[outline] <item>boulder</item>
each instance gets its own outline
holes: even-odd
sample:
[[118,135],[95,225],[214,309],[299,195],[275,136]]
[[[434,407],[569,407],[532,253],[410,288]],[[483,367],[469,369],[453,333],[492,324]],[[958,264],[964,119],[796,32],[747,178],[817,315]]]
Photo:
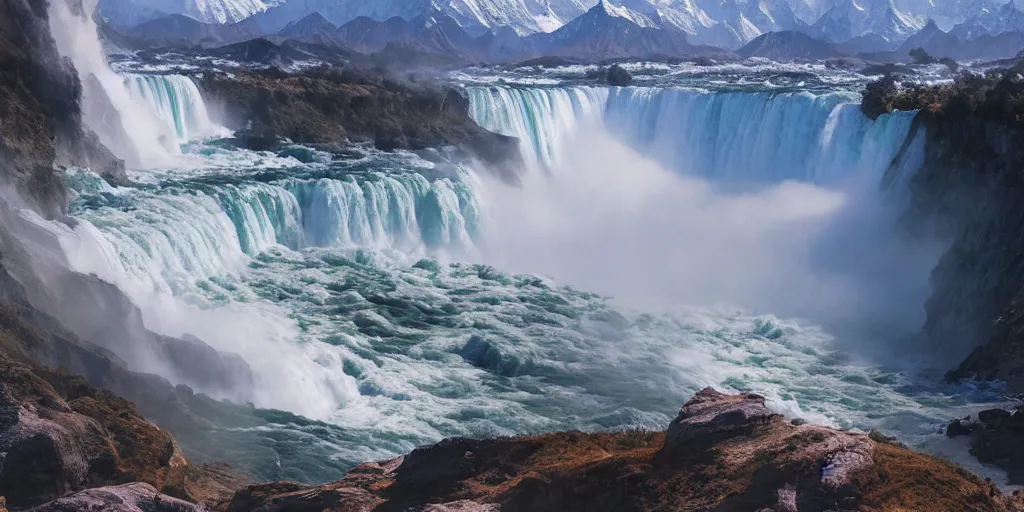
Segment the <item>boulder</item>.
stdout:
[[695,441],[706,442],[738,435],[748,435],[760,427],[780,421],[782,416],[771,411],[766,407],[764,397],[750,393],[735,395],[727,395],[710,388],[700,391],[683,406],[676,418],[669,426],[665,444],[665,450],[686,447]]
[[157,486],[173,486],[182,480],[185,463],[171,435],[144,420],[129,402],[91,387],[80,378],[42,368],[34,368],[3,358],[0,362],[0,451],[6,454],[0,472],[0,495],[5,496],[14,508],[36,505],[86,487],[131,479],[141,480]]
[[978,424],[969,420],[955,419],[946,427],[946,436],[952,438],[967,435],[971,435],[979,426]]
[[1003,409],[990,409],[978,413],[978,418],[980,422],[986,425],[998,423],[1011,417],[1011,412]]
[[136,482],[117,486],[104,487],[85,490],[55,500],[31,509],[29,512],[72,512],[89,511],[118,512],[204,512],[204,508],[185,501],[161,494],[148,484]]

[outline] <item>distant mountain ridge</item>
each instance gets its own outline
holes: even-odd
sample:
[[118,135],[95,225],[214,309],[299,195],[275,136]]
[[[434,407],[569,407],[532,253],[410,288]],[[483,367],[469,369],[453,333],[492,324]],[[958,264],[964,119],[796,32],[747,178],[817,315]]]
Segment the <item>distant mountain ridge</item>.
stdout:
[[[659,28],[684,33],[691,44],[706,45],[735,49],[765,33],[793,30],[809,31],[821,8],[821,0],[447,0],[382,0],[370,2],[363,0],[101,0],[101,6],[119,5],[117,19],[127,19],[132,8],[139,10],[138,17],[151,16],[158,13],[191,15],[198,9],[180,4],[201,5],[200,13],[228,13],[216,16],[205,14],[194,16],[202,22],[236,23],[245,12],[268,34],[278,33],[290,24],[317,12],[332,25],[341,26],[360,18],[382,22],[397,17],[409,21],[434,15],[450,18],[472,36],[476,37],[505,26],[522,36],[553,32],[601,4],[604,10],[644,28]],[[923,19],[899,10],[887,0],[830,0],[834,5],[827,11],[857,18],[849,24],[855,29],[867,25],[860,14],[859,5],[873,2],[865,12],[886,14],[876,28],[887,41],[893,38],[887,32],[903,33],[904,28],[924,27]],[[839,29],[833,33],[827,30],[812,34],[836,42],[862,35],[864,31]],[[900,26],[888,27],[890,18]],[[851,10],[845,3],[858,6]]]
[[[373,54],[390,46],[474,62],[508,62],[545,56],[556,56],[590,61],[623,58],[678,57],[708,52],[708,46],[777,59],[812,59],[811,55],[892,55],[907,59],[907,40],[940,56],[959,58],[1007,57],[1019,51],[1017,34],[1024,30],[1024,13],[1002,0],[981,0],[972,6],[965,0],[953,0],[941,10],[939,0],[453,0],[390,0],[374,3],[351,0],[243,0],[271,6],[235,23],[201,23],[184,14],[165,15],[122,32],[132,36],[175,45],[212,46],[265,36],[274,40],[293,39]],[[963,20],[945,32],[936,20],[909,14],[896,6],[928,1],[930,13]],[[585,1],[594,5],[563,23],[563,19]],[[541,1],[545,11],[526,24],[523,12],[535,13]],[[804,21],[809,15],[824,10],[812,25]],[[172,0],[126,0],[154,5]],[[175,0],[209,5],[220,0]],[[471,2],[478,12],[470,17],[466,10]]]
[[757,57],[780,61],[804,60],[811,61],[841,57],[845,55],[829,43],[818,39],[799,31],[783,31],[763,34],[735,52],[743,58]]

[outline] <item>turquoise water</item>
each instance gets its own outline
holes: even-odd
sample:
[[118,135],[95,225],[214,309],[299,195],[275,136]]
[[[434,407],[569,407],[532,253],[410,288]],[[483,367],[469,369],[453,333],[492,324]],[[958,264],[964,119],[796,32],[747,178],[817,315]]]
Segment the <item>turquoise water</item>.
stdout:
[[[333,479],[358,462],[389,457],[452,435],[489,436],[571,429],[664,428],[688,396],[705,386],[762,392],[776,409],[795,417],[846,428],[881,428],[913,443],[929,443],[951,415],[998,396],[998,389],[942,386],[899,365],[866,357],[818,321],[734,303],[657,300],[654,308],[587,291],[573,273],[542,265],[543,259],[518,258],[495,239],[517,224],[517,250],[570,259],[598,284],[620,275],[636,281],[627,257],[602,259],[595,253],[620,254],[610,245],[574,251],[529,235],[565,220],[548,214],[543,178],[517,191],[488,178],[485,171],[437,155],[387,154],[364,148],[338,157],[296,146],[274,154],[231,149],[210,140],[183,145],[185,166],[134,172],[132,186],[112,189],[86,170],[68,176],[77,194],[70,212],[82,222],[67,245],[72,265],[118,284],[141,306],[149,328],[175,335],[193,333],[219,349],[240,353],[258,377],[256,388],[219,394],[240,403],[253,402],[258,419],[223,426],[212,434],[218,447],[185,447],[236,463],[262,477],[319,481]],[[750,109],[758,105],[782,117],[809,116],[811,128],[830,132],[790,152],[762,152],[736,164],[737,154],[749,142],[709,141],[695,130],[672,130],[641,108],[620,106],[625,100],[650,103],[649,91],[592,90],[560,93],[471,90],[475,113],[483,124],[529,138],[529,160],[582,186],[590,171],[573,167],[572,134],[584,116],[617,117],[631,110],[657,128],[645,135],[637,118],[610,131],[630,149],[677,133],[679,147],[716,144],[694,160],[709,169],[697,178],[710,181],[781,168],[792,172],[759,176],[762,182],[812,181],[794,197],[838,197],[839,192],[817,190],[814,181],[837,182],[831,161],[850,164],[840,171],[881,180],[877,150],[894,151],[907,135],[903,117],[876,123],[852,117],[841,99],[796,96],[736,98]],[[652,204],[613,188],[628,208],[612,211],[639,244],[677,232],[705,236],[670,217],[667,230],[646,231],[633,214]],[[653,173],[658,191],[675,190],[676,154],[652,158],[673,171],[631,169],[633,182]],[[573,227],[587,224],[589,211],[605,207],[598,196],[574,207]],[[685,96],[672,101],[721,110],[721,99]],[[637,260],[670,278],[670,259]],[[693,213],[679,202],[667,201],[657,211]],[[835,207],[827,206],[800,215],[831,216]],[[772,234],[773,245],[792,245],[785,234]],[[717,247],[714,239],[687,241]],[[610,223],[598,232],[616,234]],[[743,205],[761,196],[742,196]]]

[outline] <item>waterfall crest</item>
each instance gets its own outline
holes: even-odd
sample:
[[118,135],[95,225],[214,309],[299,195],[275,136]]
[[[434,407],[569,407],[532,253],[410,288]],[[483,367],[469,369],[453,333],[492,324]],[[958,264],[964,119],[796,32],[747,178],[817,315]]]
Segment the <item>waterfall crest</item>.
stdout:
[[83,14],[79,15],[72,12],[66,1],[53,1],[48,3],[51,31],[61,55],[72,61],[82,83],[82,110],[86,125],[96,133],[102,143],[131,168],[157,165],[168,160],[178,152],[174,135],[147,106],[133,99],[129,93],[122,79],[109,66],[103,53],[96,26],[89,13],[95,12],[95,1],[85,1],[82,6]]
[[492,87],[470,89],[471,113],[480,125],[497,132],[521,138],[525,159],[545,169],[556,168],[562,143],[579,127],[600,122],[612,134],[644,154],[681,173],[717,181],[748,183],[771,183],[792,179],[827,185],[843,181],[853,176],[879,181],[907,138],[914,112],[899,112],[871,121],[859,111],[857,95],[838,93],[710,92],[694,90],[655,88],[536,88]]
[[172,188],[160,193],[133,192],[130,212],[117,208],[74,207],[74,213],[94,226],[106,267],[131,275],[153,289],[174,294],[187,293],[196,281],[242,270],[247,262],[277,245],[296,251],[308,248],[369,249],[397,251],[415,258],[440,251],[464,254],[473,251],[481,230],[482,206],[473,186],[460,178],[444,178],[431,181],[416,173],[397,175],[375,173],[365,176],[336,179],[291,179],[276,183],[250,182],[201,187],[191,190]]
[[190,78],[180,75],[144,75],[132,74],[125,76],[124,80],[132,97],[148,104],[163,123],[167,125],[176,135],[179,143],[198,137],[213,135],[220,131],[210,119],[205,103],[198,88]]

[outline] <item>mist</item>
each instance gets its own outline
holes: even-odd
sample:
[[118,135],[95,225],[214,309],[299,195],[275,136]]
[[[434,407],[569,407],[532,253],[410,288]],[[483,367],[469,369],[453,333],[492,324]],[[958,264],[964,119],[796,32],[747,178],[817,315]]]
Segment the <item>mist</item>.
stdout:
[[97,0],[83,0],[83,15],[73,13],[66,1],[50,1],[49,11],[51,31],[61,55],[73,63],[82,84],[82,110],[85,124],[97,134],[100,141],[130,168],[150,167],[170,161],[172,156],[178,153],[175,133],[163,124],[146,104],[131,96],[122,78],[111,69],[105,58],[91,13],[95,11]]
[[810,321],[826,327],[844,343],[866,356],[890,361],[889,348],[918,330],[925,320],[924,303],[929,294],[928,277],[946,246],[938,240],[907,239],[896,227],[901,208],[880,192],[877,177],[828,187],[793,181],[751,187],[728,187],[675,172],[627,146],[601,127],[581,129],[565,143],[560,166],[550,175],[531,173],[520,190],[495,185],[489,188],[492,218],[484,252],[487,262],[501,268],[546,274],[560,283],[608,295],[626,307],[652,311],[689,307],[739,309],[748,314],[771,314]]

